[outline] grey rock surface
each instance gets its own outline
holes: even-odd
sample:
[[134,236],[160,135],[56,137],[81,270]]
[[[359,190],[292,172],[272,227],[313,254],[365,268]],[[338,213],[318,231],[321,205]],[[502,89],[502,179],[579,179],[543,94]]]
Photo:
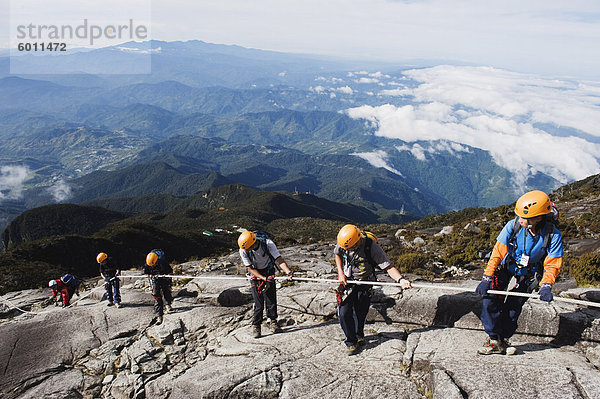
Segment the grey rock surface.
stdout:
[[[298,283],[278,288],[278,313],[284,332],[272,335],[265,322],[262,337],[254,340],[251,335],[252,304],[248,282],[240,278],[234,256],[230,256],[208,262],[190,262],[186,271],[203,276],[230,278],[218,280],[199,278],[176,285],[174,308],[159,326],[153,323],[152,299],[147,281],[138,274],[123,278],[123,308],[107,307],[101,287],[86,292],[66,310],[47,305],[48,291],[32,291],[9,294],[14,301],[27,305],[32,312],[16,316],[10,308],[0,320],[0,396],[4,398],[74,397],[115,398],[228,398],[252,397],[273,398],[376,398],[389,397],[412,398],[600,398],[599,350],[600,336],[600,311],[556,303],[547,304],[533,299],[527,302],[520,320],[518,334],[511,340],[519,352],[514,356],[479,356],[476,351],[485,339],[478,316],[481,308],[480,297],[473,293],[477,281],[456,282],[467,291],[460,293],[423,288],[400,291],[395,287],[379,287],[374,290],[366,331],[367,346],[355,356],[347,356],[337,317],[333,283]],[[308,275],[331,278],[330,247],[314,245],[286,248],[284,256]]]

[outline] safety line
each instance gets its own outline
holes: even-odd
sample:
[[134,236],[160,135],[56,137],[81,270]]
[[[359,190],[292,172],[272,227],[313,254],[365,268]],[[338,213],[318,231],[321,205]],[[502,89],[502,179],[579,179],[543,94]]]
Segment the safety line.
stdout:
[[[448,285],[411,283],[412,288],[434,289],[463,292],[475,292],[470,288],[457,287]],[[157,277],[176,278],[174,279],[182,278],[216,280],[223,279],[240,280],[247,280],[247,277],[226,276],[222,277],[214,276],[171,275],[161,275]],[[539,294],[532,294],[509,291],[488,290],[488,294],[493,294],[505,296],[525,297],[539,300]],[[600,307],[600,303],[594,302],[554,296],[553,300],[561,302],[569,303],[583,306]],[[348,280],[347,283],[361,285],[386,286],[392,286],[401,288],[401,284],[397,283],[372,281],[364,281]],[[327,283],[341,283],[336,279],[314,278],[298,277],[294,276],[292,281],[320,282]],[[289,280],[284,276],[274,278],[277,280]]]
[[[183,275],[157,275],[157,277],[176,279],[193,279],[216,280],[242,280],[246,281],[250,279],[249,277],[237,276],[205,276]],[[434,289],[463,292],[474,292],[469,288],[457,287],[449,285],[411,283],[412,288],[429,289]],[[594,302],[554,296],[552,300],[583,306],[600,307],[600,303]],[[488,290],[488,294],[531,298],[539,300],[540,295],[508,291]],[[401,284],[397,283],[373,281],[366,281],[348,280],[347,284],[382,286],[392,286],[401,288]],[[323,283],[331,283],[340,284],[339,280],[334,279],[299,277],[294,276],[292,281],[301,281]],[[0,295],[0,298],[11,307],[25,313],[34,315],[44,313],[48,311],[36,312],[27,311],[18,307]],[[102,287],[95,287],[86,294],[78,298],[67,307],[73,306],[78,302]],[[283,276],[274,278],[277,280],[288,280],[288,277]],[[121,276],[130,278],[134,277],[145,278],[143,275],[137,276]]]
[[37,312],[33,312],[22,309],[15,305],[10,301],[2,296],[0,296],[0,299],[6,303],[11,307],[20,311],[24,313],[33,314],[38,314]]

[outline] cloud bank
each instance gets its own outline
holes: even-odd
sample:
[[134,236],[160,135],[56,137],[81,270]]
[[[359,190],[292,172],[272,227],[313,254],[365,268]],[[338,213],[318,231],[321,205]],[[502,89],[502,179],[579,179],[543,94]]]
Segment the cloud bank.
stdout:
[[61,202],[71,197],[72,191],[71,187],[67,184],[64,180],[60,179],[52,186],[47,189],[47,190],[52,196],[55,202]]
[[10,166],[6,165],[0,167],[0,201],[7,199],[17,199],[21,197],[23,187],[23,183],[27,178],[30,170],[25,166]]
[[[514,172],[522,184],[531,173],[544,172],[564,183],[600,172],[600,83],[544,79],[536,76],[515,73],[487,67],[469,67],[439,66],[432,68],[405,71],[404,74],[417,83],[412,86],[383,91],[378,94],[406,97],[412,104],[403,106],[385,105],[375,107],[365,106],[348,109],[347,114],[353,118],[364,118],[377,126],[376,135],[404,140],[409,143],[421,140],[445,140],[489,151],[498,164]],[[412,151],[420,160],[423,156],[417,147],[411,146],[401,149]]]
[[384,151],[378,150],[378,151],[366,153],[355,153],[351,154],[359,157],[367,161],[372,165],[379,168],[383,168],[393,173],[403,177],[402,173],[396,169],[390,166],[387,161],[387,155]]

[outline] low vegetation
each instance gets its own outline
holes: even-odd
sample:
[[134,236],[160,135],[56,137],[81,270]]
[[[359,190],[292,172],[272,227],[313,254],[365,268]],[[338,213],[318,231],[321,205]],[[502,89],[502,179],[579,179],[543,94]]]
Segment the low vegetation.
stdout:
[[[122,214],[95,208],[65,205],[44,207],[22,216],[19,223],[3,235],[11,242],[9,249],[0,254],[0,293],[45,285],[48,280],[68,271],[84,277],[98,275],[95,254],[101,251],[108,252],[126,268],[142,268],[147,251],[161,247],[174,262],[218,256],[236,250],[237,228],[267,230],[279,246],[300,245],[329,242],[333,243],[340,227],[353,220],[330,209],[316,208],[316,203],[298,202],[285,195],[244,189],[243,193],[231,186],[213,190],[215,200],[208,199],[206,207],[196,206],[165,213]],[[441,215],[435,215],[404,224],[358,224],[362,228],[376,234],[382,247],[403,273],[417,274],[429,279],[449,277],[448,271],[456,268],[481,271],[502,227],[514,217],[512,204],[491,209],[470,208]],[[574,240],[592,242],[591,251],[565,251],[562,277],[572,276],[580,286],[600,285],[600,257],[596,243],[600,235],[600,200],[597,176],[586,180],[586,184],[576,183],[551,194],[561,212],[560,227],[565,243]],[[101,222],[104,214],[111,214],[110,222]],[[325,218],[311,217],[313,211]],[[443,226],[453,227],[442,233]],[[46,230],[44,223],[52,223]],[[229,194],[231,201],[225,201]]]

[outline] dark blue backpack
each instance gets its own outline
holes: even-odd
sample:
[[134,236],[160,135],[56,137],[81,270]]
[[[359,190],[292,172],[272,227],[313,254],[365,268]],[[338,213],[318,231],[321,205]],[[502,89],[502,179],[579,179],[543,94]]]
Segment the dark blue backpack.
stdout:
[[153,249],[151,252],[155,253],[158,257],[158,259],[160,262],[164,261],[166,257],[165,252],[161,249]]
[[61,281],[68,286],[72,288],[76,291],[77,291],[81,283],[81,280],[72,274],[68,273],[65,274],[65,275],[61,277]]

